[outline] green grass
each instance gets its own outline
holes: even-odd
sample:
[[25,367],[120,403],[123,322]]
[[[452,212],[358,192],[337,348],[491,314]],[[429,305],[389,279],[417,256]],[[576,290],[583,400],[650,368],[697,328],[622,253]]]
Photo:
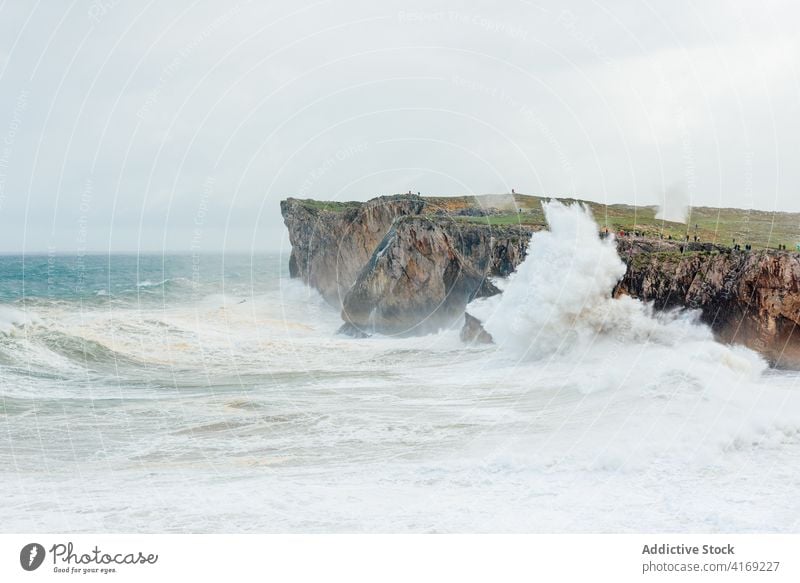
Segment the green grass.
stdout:
[[[696,234],[700,242],[710,242],[731,247],[735,241],[743,246],[748,243],[755,248],[775,248],[781,243],[793,252],[800,241],[800,213],[791,213],[725,208],[692,207],[686,224],[655,219],[657,208],[652,206],[610,205],[572,199],[558,199],[565,203],[582,202],[590,207],[596,220],[601,228],[607,227],[611,231],[638,231],[646,236],[671,238],[681,242],[688,234],[692,242]],[[516,224],[544,226],[545,220],[540,206],[546,198],[521,195],[515,195],[514,200],[523,213],[506,213],[484,217],[458,217],[463,220],[493,224]]]
[[[781,243],[792,251],[800,240],[800,213],[787,213],[725,208],[698,207],[692,208],[686,224],[655,219],[657,209],[652,206],[637,206],[620,204],[610,205],[568,198],[558,198],[562,203],[582,202],[590,207],[600,227],[616,232],[620,230],[637,231],[651,237],[670,236],[677,241],[683,241],[688,234],[692,241],[696,233],[700,241],[732,246],[734,239],[743,246],[749,243],[755,248],[775,248]],[[541,203],[551,198],[518,194],[490,194],[478,196],[424,197],[429,214],[446,213],[455,220],[471,223],[498,226],[519,225],[537,227],[546,226]],[[338,212],[358,207],[363,203],[351,202],[304,200],[306,206],[319,210]],[[464,216],[457,213],[467,208],[480,208],[489,213],[485,216]]]
[[479,224],[486,224],[494,226],[507,226],[511,225],[536,226],[544,226],[544,216],[540,211],[539,216],[526,213],[520,213],[479,216],[453,216],[452,218],[458,221]]
[[303,206],[317,210],[335,212],[340,212],[346,210],[360,207],[364,203],[356,201],[346,201],[342,202],[338,201],[320,201],[312,199],[301,199],[297,201],[303,204]]

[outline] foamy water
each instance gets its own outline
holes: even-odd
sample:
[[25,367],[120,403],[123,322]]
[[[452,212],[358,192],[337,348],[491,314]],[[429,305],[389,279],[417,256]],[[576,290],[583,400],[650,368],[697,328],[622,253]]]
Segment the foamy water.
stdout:
[[25,268],[24,300],[20,258],[0,258],[0,492],[4,501],[3,531],[239,532],[666,531],[793,531],[797,529],[800,444],[800,408],[797,373],[769,371],[757,355],[743,348],[722,346],[691,313],[653,314],[647,306],[629,299],[611,300],[609,291],[625,268],[584,211],[553,206],[546,209],[552,232],[535,234],[530,257],[504,286],[504,295],[471,305],[498,341],[494,347],[464,347],[456,329],[414,339],[336,337],[340,315],[299,282],[288,279],[285,256],[203,258],[200,272],[192,257],[137,258],[30,259]]

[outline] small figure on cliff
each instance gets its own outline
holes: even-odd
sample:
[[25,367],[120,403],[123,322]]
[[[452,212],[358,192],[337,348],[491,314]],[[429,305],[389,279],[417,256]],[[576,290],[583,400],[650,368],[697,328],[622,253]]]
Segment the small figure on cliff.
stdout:
[[513,187],[511,190],[512,195],[516,194],[515,190]]

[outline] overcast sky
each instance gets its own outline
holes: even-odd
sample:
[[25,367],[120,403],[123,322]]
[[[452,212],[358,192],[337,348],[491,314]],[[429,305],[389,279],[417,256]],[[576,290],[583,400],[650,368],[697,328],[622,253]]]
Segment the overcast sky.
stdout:
[[0,251],[263,250],[277,248],[285,236],[278,201],[288,196],[352,200],[411,190],[429,194],[509,192],[575,196],[605,202],[659,203],[665,196],[702,205],[800,211],[800,56],[798,3],[792,1],[644,2],[510,2],[364,1],[169,2],[114,0],[47,2],[0,0]]

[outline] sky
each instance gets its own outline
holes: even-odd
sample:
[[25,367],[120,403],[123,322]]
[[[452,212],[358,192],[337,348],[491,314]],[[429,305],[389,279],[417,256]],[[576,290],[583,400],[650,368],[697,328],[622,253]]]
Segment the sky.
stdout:
[[355,201],[398,192],[446,195],[517,192],[671,207],[681,204],[800,211],[800,42],[796,34],[800,5],[793,1],[543,2],[439,1],[177,1],[83,0],[55,2],[0,0],[0,252],[265,251],[287,244],[278,202],[288,196]]

